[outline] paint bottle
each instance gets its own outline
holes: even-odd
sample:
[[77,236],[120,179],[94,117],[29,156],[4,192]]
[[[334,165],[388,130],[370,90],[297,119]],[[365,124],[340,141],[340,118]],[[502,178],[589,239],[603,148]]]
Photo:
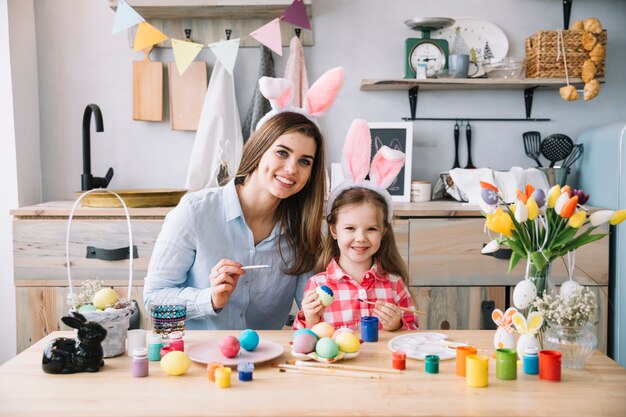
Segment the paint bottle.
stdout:
[[504,380],[513,380],[517,379],[517,354],[516,350],[512,349],[496,349],[496,378]]
[[364,342],[378,342],[378,332],[379,318],[372,316],[366,316],[361,318],[361,337]]
[[405,370],[406,368],[406,353],[404,352],[392,352],[392,365],[393,369],[401,370]]
[[252,381],[253,377],[254,364],[250,362],[240,362],[237,367],[240,382],[241,381]]
[[184,346],[183,333],[181,332],[172,332],[170,335],[170,348],[173,350],[184,351]]
[[426,355],[425,358],[425,369],[426,373],[436,374],[439,373],[439,363],[440,359],[438,355]]
[[538,348],[535,346],[527,346],[524,351],[523,362],[523,370],[525,374],[532,375],[537,375],[539,372],[539,367]]
[[543,380],[552,381],[557,382],[561,380],[561,362],[562,356],[561,352],[557,351],[549,350],[541,350],[539,353],[539,378]]
[[458,346],[456,349],[456,373],[458,376],[465,377],[466,375],[466,360],[467,356],[478,353],[476,347],[470,346]]
[[473,354],[466,357],[466,385],[474,387],[488,387],[488,371],[489,357],[486,355],[481,355]]
[[232,370],[228,367],[222,367],[220,368],[216,368],[214,372],[215,376],[215,383],[217,387],[222,388],[226,388],[230,387],[231,383],[231,376]]
[[162,337],[158,334],[155,333],[150,336],[147,351],[149,361],[159,361],[161,358],[160,352],[162,348]]
[[147,353],[147,348],[135,348],[133,351],[133,357],[131,365],[131,373],[133,377],[147,377],[149,374],[149,367]]

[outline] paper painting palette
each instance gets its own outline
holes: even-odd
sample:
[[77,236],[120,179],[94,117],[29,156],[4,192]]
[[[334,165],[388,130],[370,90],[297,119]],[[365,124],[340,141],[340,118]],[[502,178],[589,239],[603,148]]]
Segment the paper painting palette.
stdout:
[[421,333],[415,333],[407,334],[395,337],[388,342],[388,348],[394,352],[398,351],[405,352],[407,357],[420,360],[424,360],[425,356],[430,355],[437,355],[442,360],[451,359],[456,357],[456,346],[466,346],[467,344],[463,343],[447,341],[447,336],[441,333],[423,332]]

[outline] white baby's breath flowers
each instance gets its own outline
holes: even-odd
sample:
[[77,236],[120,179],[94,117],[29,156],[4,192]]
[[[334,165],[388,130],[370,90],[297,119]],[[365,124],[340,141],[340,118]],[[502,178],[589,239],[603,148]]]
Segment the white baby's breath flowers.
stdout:
[[542,297],[535,300],[533,304],[537,310],[547,321],[561,326],[570,327],[577,327],[582,326],[588,322],[595,314],[597,308],[597,304],[593,292],[585,287],[580,287],[565,299],[559,296],[553,297],[547,293]]
[[[92,302],[94,294],[98,292],[102,288],[103,282],[98,280],[86,280],[81,283],[81,287],[79,292],[74,294],[76,306],[77,309],[84,305],[93,303]],[[67,298],[67,305],[72,307],[73,305],[71,298],[71,294],[68,293]]]

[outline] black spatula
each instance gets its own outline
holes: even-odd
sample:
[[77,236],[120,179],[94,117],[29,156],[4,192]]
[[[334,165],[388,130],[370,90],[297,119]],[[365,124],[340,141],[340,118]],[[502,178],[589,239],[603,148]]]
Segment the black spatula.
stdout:
[[540,132],[535,131],[523,132],[524,147],[526,155],[532,159],[536,161],[538,167],[542,167],[539,157],[541,154],[540,148],[541,144],[541,137]]
[[550,161],[550,167],[554,167],[555,163],[568,157],[574,148],[574,144],[571,138],[563,134],[554,134],[545,138],[541,143],[540,149],[543,156]]
[[455,122],[454,131],[455,156],[453,167],[454,168],[460,168],[460,165],[458,155],[459,144],[460,132],[460,128],[458,122]]
[[472,169],[476,168],[473,164],[471,156],[471,152],[472,134],[471,127],[468,120],[466,127],[466,138],[468,157],[467,163],[465,167],[467,169]]

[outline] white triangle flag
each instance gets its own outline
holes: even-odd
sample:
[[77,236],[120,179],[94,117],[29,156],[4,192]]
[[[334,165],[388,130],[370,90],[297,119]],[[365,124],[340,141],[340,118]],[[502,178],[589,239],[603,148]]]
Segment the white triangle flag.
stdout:
[[130,6],[124,1],[120,0],[117,7],[114,24],[112,31],[112,34],[115,34],[121,31],[145,21],[145,19],[141,16]]
[[208,44],[208,46],[216,57],[221,63],[228,72],[228,73],[232,75],[238,52],[240,42],[239,38],[235,39],[224,41]]

